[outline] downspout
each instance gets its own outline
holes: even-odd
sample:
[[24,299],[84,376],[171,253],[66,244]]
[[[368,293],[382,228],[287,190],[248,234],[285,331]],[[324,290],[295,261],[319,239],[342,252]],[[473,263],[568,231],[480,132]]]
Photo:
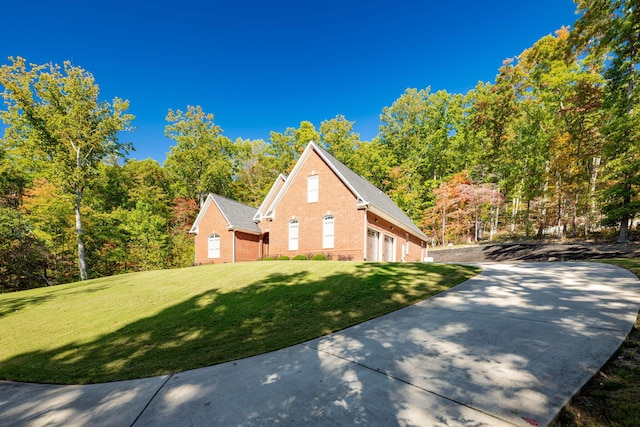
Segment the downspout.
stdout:
[[363,260],[366,261],[367,259],[367,243],[368,236],[367,223],[368,225],[367,218],[368,207],[366,204],[364,207],[364,223],[363,232],[364,236],[363,241],[363,256],[364,254]]
[[237,229],[233,228],[232,233],[233,233],[232,242],[232,263],[235,263],[236,261],[236,230]]

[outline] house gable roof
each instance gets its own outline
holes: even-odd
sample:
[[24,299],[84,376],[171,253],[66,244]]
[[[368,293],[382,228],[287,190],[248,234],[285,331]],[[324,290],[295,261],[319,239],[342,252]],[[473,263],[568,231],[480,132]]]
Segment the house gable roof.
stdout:
[[282,187],[287,178],[286,174],[280,174],[276,179],[272,185],[268,193],[261,204],[253,218],[254,221],[259,221],[268,216],[269,212],[268,208],[270,207],[271,203],[277,195],[279,191]]
[[260,234],[261,230],[253,220],[254,215],[257,213],[257,209],[216,194],[209,194],[192,227],[189,233],[197,233],[199,224],[212,203],[216,205],[227,223],[227,229],[232,230],[238,230],[250,233]]
[[391,222],[401,226],[415,235],[426,240],[428,238],[403,211],[384,193],[364,178],[353,171],[334,157],[322,147],[311,141],[302,154],[291,173],[275,198],[265,212],[273,211],[297,174],[311,152],[315,151],[354,195],[357,201],[358,207],[366,207],[374,212],[384,217]]

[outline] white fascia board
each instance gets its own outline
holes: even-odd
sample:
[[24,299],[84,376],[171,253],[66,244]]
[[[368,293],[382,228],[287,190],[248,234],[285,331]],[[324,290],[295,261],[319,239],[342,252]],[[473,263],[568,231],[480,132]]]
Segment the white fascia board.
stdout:
[[[319,150],[315,150],[316,152],[329,167],[343,183],[352,193],[355,196],[357,200],[362,200],[361,196],[355,189],[347,179],[342,175],[328,158]],[[310,141],[310,145],[312,144],[315,146],[317,146],[314,141]],[[363,203],[367,203],[364,200]]]
[[407,226],[393,217],[388,214],[384,211],[371,204],[366,204],[368,211],[376,215],[409,234],[419,238],[425,241],[427,240],[427,236],[423,233],[420,235],[411,229],[407,229]]
[[249,234],[257,235],[261,235],[262,233],[261,231],[249,230],[241,227],[233,226],[227,226],[227,230],[230,231],[238,231]]
[[282,172],[276,179],[272,185],[268,193],[261,204],[253,218],[254,221],[258,222],[264,219],[269,217],[263,213],[267,209],[262,209],[268,207],[263,204],[272,198],[273,194],[276,190],[277,185],[280,180],[284,183],[287,179]]
[[198,234],[199,223],[204,216],[210,204],[213,199],[211,193],[209,193],[202,208],[200,210],[189,232],[191,234]]

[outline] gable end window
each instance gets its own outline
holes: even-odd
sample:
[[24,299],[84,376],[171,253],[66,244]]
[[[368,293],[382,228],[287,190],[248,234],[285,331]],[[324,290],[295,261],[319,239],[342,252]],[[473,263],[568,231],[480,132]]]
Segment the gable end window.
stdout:
[[312,175],[308,177],[308,187],[307,198],[308,203],[314,203],[318,202],[318,197],[319,179],[318,175]]
[[334,217],[329,215],[324,217],[323,222],[323,248],[327,249],[334,248]]
[[288,250],[293,251],[298,250],[298,225],[299,225],[297,220],[291,220],[289,223],[289,233]]
[[213,234],[208,237],[208,258],[220,258],[220,236],[216,234]]

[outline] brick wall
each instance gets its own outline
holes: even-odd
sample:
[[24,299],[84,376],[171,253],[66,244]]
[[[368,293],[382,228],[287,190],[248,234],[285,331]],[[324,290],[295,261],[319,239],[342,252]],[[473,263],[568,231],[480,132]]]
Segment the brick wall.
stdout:
[[[334,255],[333,259],[338,259],[338,255],[350,256],[355,260],[362,260],[364,240],[363,230],[364,220],[364,211],[356,209],[356,198],[318,155],[312,150],[298,173],[289,184],[289,188],[276,207],[274,221],[262,223],[259,225],[269,232],[269,252],[271,256],[286,255],[292,257],[298,254],[307,254],[330,253]],[[334,248],[323,248],[323,218],[328,215],[334,216]],[[307,203],[307,182],[310,175],[318,175],[318,202]],[[298,249],[289,251],[289,222],[292,218],[298,220]]]
[[[198,227],[198,232],[195,238],[195,264],[203,264],[214,263],[231,262],[232,246],[232,232],[227,229],[227,223],[215,203],[210,203],[204,216],[201,220]],[[208,237],[214,233],[220,235],[220,258],[208,258]]]
[[236,231],[236,262],[253,261],[260,259],[260,236],[239,231]]

